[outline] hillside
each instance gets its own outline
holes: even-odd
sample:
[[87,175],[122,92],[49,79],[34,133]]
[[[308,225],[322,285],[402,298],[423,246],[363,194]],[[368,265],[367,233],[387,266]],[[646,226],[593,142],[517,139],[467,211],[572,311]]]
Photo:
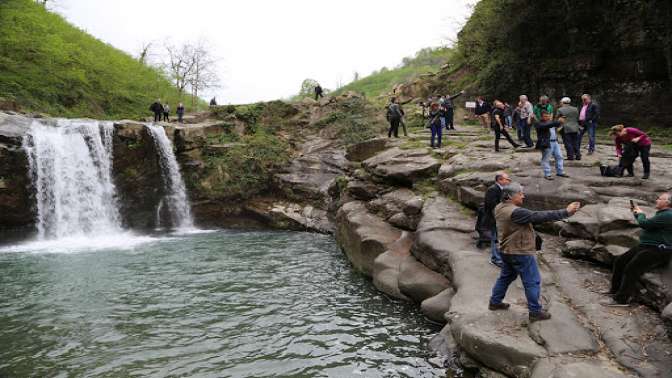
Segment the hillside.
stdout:
[[438,71],[442,65],[452,58],[454,50],[443,47],[436,48],[426,48],[419,51],[412,57],[407,57],[403,59],[401,64],[395,68],[389,69],[384,67],[379,70],[374,72],[367,76],[352,82],[335,91],[336,95],[351,91],[364,94],[368,98],[373,100],[377,97],[388,93],[392,91],[395,85],[410,81],[424,74]]
[[0,24],[2,28],[0,35],[0,97],[15,101],[25,110],[43,112],[56,116],[106,118],[120,118],[146,115],[149,104],[158,97],[173,104],[178,101],[177,92],[168,80],[156,69],[142,64],[126,53],[104,43],[72,25],[60,16],[48,11],[33,1],[27,0],[5,0],[0,3]]

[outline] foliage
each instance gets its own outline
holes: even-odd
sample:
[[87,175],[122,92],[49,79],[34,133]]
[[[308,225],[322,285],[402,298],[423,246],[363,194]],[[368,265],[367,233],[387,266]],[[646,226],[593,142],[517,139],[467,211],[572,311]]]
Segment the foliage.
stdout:
[[147,114],[149,105],[158,97],[164,102],[175,104],[179,101],[178,92],[158,69],[144,65],[129,55],[95,38],[70,24],[60,16],[50,12],[40,5],[28,0],[5,0],[0,3],[0,24],[2,28],[0,35],[0,97],[12,98],[28,110],[44,112],[58,116],[108,118],[136,117]]
[[376,114],[379,110],[369,104],[365,99],[358,97],[351,97],[338,100],[332,105],[334,108],[322,118],[315,122],[314,126],[318,128],[329,128],[334,130],[336,136],[347,146],[378,136],[381,131],[385,129],[386,126],[380,123],[376,118]]

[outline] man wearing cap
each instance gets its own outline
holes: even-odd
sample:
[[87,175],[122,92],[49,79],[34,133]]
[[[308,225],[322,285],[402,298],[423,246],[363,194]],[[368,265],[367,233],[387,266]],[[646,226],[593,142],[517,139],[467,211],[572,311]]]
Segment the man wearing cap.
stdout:
[[574,202],[568,205],[566,209],[546,211],[532,211],[521,207],[525,198],[522,186],[518,183],[512,182],[502,188],[502,202],[495,207],[495,216],[497,228],[500,238],[500,247],[502,262],[500,274],[492,290],[492,295],[489,302],[489,311],[506,310],[511,306],[503,301],[509,286],[519,275],[523,284],[528,306],[530,322],[551,319],[551,314],[543,310],[539,300],[541,293],[541,279],[535,256],[537,248],[536,237],[533,224],[537,224],[564,219],[576,213],[580,207],[580,203]]
[[572,100],[568,97],[563,97],[561,100],[560,107],[557,112],[558,121],[559,121],[563,124],[562,128],[564,132],[563,136],[563,140],[567,154],[567,160],[581,160],[580,146],[579,141],[579,131],[580,131],[578,122],[579,112],[577,108],[570,105]]

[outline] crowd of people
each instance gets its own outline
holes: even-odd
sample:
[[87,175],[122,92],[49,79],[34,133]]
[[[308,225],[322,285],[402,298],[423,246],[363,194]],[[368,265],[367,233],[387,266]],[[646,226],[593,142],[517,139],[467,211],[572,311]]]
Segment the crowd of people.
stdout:
[[[530,322],[549,319],[552,315],[541,305],[541,277],[535,255],[541,248],[542,240],[535,232],[533,225],[567,218],[576,213],[582,206],[579,202],[570,203],[565,209],[546,211],[533,211],[523,207],[525,196],[523,188],[519,183],[513,182],[506,172],[498,172],[495,176],[495,182],[486,192],[483,208],[484,222],[491,231],[491,263],[502,269],[493,287],[488,308],[493,311],[509,309],[510,305],[502,301],[510,284],[520,275],[527,301]],[[649,219],[640,208],[633,203],[631,209],[635,221],[642,230],[639,240],[639,244],[615,259],[610,289],[603,294],[612,298],[601,303],[606,306],[628,306],[636,292],[637,282],[644,273],[656,268],[667,266],[672,258],[672,193],[666,192],[659,195],[655,204],[656,214]]]
[[[154,115],[154,122],[159,122],[163,121],[166,122],[170,122],[170,105],[167,103],[162,103],[160,99],[158,99],[150,105],[149,109]],[[180,101],[176,108],[176,114],[178,118],[177,121],[182,124],[185,111],[184,105]]]

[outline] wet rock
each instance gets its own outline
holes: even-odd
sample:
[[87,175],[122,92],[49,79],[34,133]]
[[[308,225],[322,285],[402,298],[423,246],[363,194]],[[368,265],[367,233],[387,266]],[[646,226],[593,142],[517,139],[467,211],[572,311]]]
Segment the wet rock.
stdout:
[[363,166],[370,174],[385,182],[409,186],[419,180],[433,176],[437,173],[440,163],[430,155],[427,149],[404,150],[395,147],[382,152],[364,161]]
[[419,303],[442,292],[450,286],[450,282],[442,275],[431,270],[421,263],[420,264],[414,256],[410,255],[402,261],[400,268],[399,283],[399,288],[402,293]]
[[455,293],[453,288],[447,288],[436,295],[432,297],[428,298],[421,302],[421,311],[428,318],[436,322],[442,323],[446,323],[445,315],[449,310],[451,305],[451,301]]
[[429,344],[430,350],[431,350],[438,355],[443,356],[449,356],[453,354],[457,346],[453,338],[452,334],[448,325],[443,327],[441,331],[430,340]]
[[412,242],[412,234],[404,232],[401,238],[390,245],[388,250],[381,254],[374,260],[373,275],[373,283],[379,290],[393,297],[404,300],[412,300],[401,292],[399,285],[399,278],[401,274],[400,268],[403,262],[410,254],[410,249]]
[[246,211],[252,213],[268,227],[280,229],[302,231],[308,231],[327,234],[333,234],[334,230],[333,224],[329,221],[327,211],[315,207],[311,205],[303,205],[291,202],[267,200],[258,198],[252,200],[244,207]]
[[355,268],[368,276],[372,275],[376,257],[389,249],[389,245],[401,238],[401,231],[397,229],[370,213],[361,201],[353,201],[345,204],[338,210],[336,218],[337,225],[335,234],[337,241]]
[[577,353],[594,353],[599,350],[599,346],[592,334],[579,323],[572,311],[564,304],[555,302],[550,305],[553,317],[546,321],[542,321],[531,323],[528,328],[529,333],[531,338],[547,349],[550,354]]

